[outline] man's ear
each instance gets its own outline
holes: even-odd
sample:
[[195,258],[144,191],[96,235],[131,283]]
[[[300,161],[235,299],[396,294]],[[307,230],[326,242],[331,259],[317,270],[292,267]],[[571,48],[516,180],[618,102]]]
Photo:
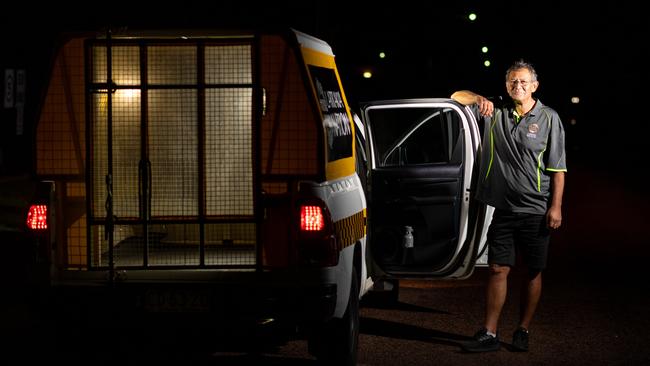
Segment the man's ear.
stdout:
[[539,83],[538,81],[534,81],[531,85],[532,89],[531,90],[531,94],[535,92],[536,92],[537,88],[538,90]]

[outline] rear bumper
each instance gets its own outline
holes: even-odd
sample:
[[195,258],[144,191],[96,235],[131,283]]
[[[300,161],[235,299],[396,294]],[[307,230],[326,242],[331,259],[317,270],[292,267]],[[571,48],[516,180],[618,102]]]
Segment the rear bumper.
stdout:
[[64,282],[55,283],[52,289],[53,300],[66,311],[78,312],[85,316],[108,314],[137,314],[148,317],[191,315],[196,316],[207,322],[239,321],[246,320],[260,321],[270,319],[299,324],[306,324],[325,321],[333,316],[337,302],[337,283],[323,279],[322,273],[272,272],[226,272],[197,270],[193,271],[134,271],[122,274],[122,280],[111,283],[97,280],[93,281],[69,278]]

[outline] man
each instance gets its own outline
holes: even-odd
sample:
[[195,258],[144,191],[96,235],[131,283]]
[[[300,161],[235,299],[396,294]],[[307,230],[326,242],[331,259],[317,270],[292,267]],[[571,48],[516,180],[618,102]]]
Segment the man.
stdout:
[[536,72],[532,65],[524,61],[517,61],[507,70],[505,83],[511,102],[497,108],[487,98],[467,90],[456,92],[450,97],[464,105],[471,106],[485,123],[477,199],[496,208],[488,233],[488,252],[489,274],[486,293],[486,316],[484,326],[474,337],[473,341],[463,344],[463,350],[470,352],[485,352],[498,350],[500,345],[498,337],[498,320],[507,295],[507,277],[519,254],[526,265],[528,272],[527,281],[523,284],[519,327],[514,331],[512,345],[516,351],[528,351],[529,325],[540,299],[542,284],[542,272],[546,264],[551,229],[559,229],[562,219],[561,208],[566,168],[563,125],[557,113],[532,96],[539,86]]

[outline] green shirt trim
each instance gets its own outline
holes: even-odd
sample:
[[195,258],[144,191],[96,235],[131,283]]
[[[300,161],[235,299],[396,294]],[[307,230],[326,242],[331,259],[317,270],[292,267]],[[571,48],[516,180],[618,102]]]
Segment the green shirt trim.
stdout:
[[494,127],[496,124],[496,114],[499,112],[495,112],[493,116],[490,127],[490,158],[488,166],[484,180],[485,179],[486,181],[488,177],[493,163],[494,155]]

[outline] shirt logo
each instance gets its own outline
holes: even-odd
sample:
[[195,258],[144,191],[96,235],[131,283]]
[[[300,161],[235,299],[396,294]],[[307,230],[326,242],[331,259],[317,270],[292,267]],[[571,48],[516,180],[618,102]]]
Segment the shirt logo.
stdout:
[[539,127],[537,124],[533,123],[532,124],[528,126],[528,133],[525,135],[529,138],[531,138],[536,139],[537,135],[538,130],[539,132]]

